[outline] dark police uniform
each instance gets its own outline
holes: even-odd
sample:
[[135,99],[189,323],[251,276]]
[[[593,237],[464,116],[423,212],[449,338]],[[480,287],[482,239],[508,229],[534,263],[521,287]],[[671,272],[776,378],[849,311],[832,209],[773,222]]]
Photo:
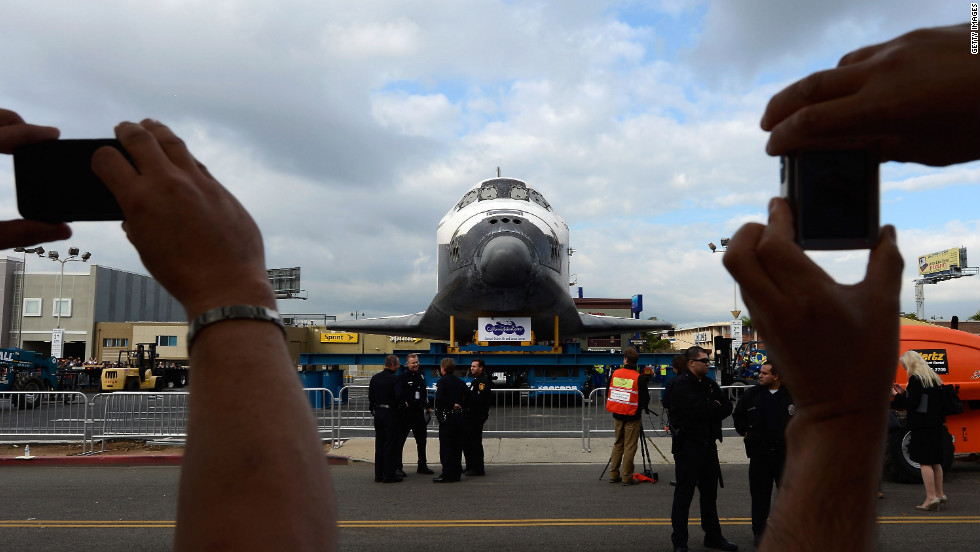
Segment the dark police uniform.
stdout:
[[401,452],[407,439],[408,433],[412,432],[417,446],[418,460],[417,468],[419,473],[431,473],[427,467],[426,446],[427,423],[425,417],[425,409],[430,406],[423,371],[420,367],[416,372],[406,368],[398,375],[396,389],[396,397],[399,407],[400,432],[397,446],[398,456],[397,468],[402,470]]
[[672,505],[671,518],[673,532],[671,537],[674,547],[687,547],[689,510],[696,487],[700,496],[701,526],[705,533],[705,543],[723,541],[716,503],[720,469],[715,440],[722,440],[721,422],[732,412],[732,405],[728,396],[713,379],[705,376],[700,380],[689,371],[673,379],[670,394],[670,420],[673,433],[672,450],[675,460],[675,470],[677,481]]
[[491,381],[485,371],[472,379],[469,389],[469,395],[464,414],[464,446],[463,450],[466,463],[465,475],[484,475],[485,471],[482,437],[484,425],[489,416],[489,409],[493,399],[491,391],[492,387]]
[[454,482],[461,480],[462,468],[463,426],[463,410],[454,410],[454,404],[465,406],[468,390],[465,383],[451,372],[439,379],[436,385],[435,405],[439,423],[440,459],[442,467],[442,474],[433,480],[441,482]]
[[750,492],[752,500],[752,530],[757,540],[761,538],[770,510],[773,482],[778,486],[784,466],[786,450],[785,437],[785,429],[795,410],[792,398],[782,385],[774,393],[760,384],[746,389],[733,411],[733,418],[736,431],[744,437],[746,453],[750,460],[749,472]]
[[396,455],[400,455],[400,449],[397,450],[399,430],[396,395],[397,375],[390,370],[384,369],[372,377],[369,386],[369,407],[374,419],[374,425],[376,433],[375,446],[375,482],[389,482],[400,480],[395,474],[398,462]]

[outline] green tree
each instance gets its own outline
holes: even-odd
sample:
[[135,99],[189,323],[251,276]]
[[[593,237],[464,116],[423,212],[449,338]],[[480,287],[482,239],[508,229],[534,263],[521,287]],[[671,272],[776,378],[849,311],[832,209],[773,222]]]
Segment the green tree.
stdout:
[[969,320],[980,321],[980,311],[978,311],[978,312],[970,317]]
[[924,320],[920,318],[914,313],[905,313],[903,316],[906,318],[913,320],[920,321],[924,321]]

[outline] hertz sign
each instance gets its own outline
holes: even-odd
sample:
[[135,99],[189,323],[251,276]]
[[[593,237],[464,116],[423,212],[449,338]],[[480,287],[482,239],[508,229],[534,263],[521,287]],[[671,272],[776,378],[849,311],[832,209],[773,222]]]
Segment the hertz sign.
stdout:
[[921,355],[933,371],[939,374],[948,374],[948,360],[947,351],[944,349],[932,349],[928,350],[914,350]]

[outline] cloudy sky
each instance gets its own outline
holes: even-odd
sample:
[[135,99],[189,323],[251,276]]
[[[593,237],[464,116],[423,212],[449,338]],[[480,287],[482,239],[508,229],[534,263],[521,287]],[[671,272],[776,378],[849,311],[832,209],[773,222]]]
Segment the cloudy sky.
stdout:
[[[0,106],[17,111],[30,122],[60,127],[64,138],[109,137],[116,122],[152,117],[170,124],[211,171],[251,211],[263,231],[269,267],[300,267],[308,301],[280,301],[282,312],[380,316],[424,310],[436,290],[435,225],[471,186],[501,171],[540,190],[570,226],[572,269],[588,298],[644,295],[645,313],[680,324],[726,320],[733,305],[733,281],[706,245],[733,234],[742,223],[763,220],[767,199],[778,193],[778,161],[763,154],[766,137],[757,124],[770,96],[812,71],[832,67],[845,52],[921,27],[962,23],[969,18],[969,2],[871,1],[620,1],[392,0],[79,2],[7,2],[0,17]],[[980,162],[941,169],[890,163],[882,167],[882,222],[896,224],[906,265],[901,308],[913,312],[917,256],[954,247],[967,246],[971,265],[980,265]],[[76,223],[71,241],[44,246],[64,250],[69,244],[93,252],[92,263],[146,273],[117,223]],[[980,310],[980,276],[926,287],[926,316],[965,318]],[[852,282],[862,279],[868,252],[819,253],[813,257],[838,280]],[[0,219],[17,218],[11,162],[3,158],[0,167]],[[32,258],[28,270],[53,270],[50,261]]]

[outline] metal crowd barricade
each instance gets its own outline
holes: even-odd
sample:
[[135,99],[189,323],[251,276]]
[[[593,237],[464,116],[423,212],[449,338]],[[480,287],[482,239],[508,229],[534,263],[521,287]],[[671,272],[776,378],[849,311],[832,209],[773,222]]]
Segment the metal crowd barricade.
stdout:
[[32,438],[85,440],[87,404],[85,394],[78,392],[52,392],[8,392],[0,393],[0,438],[12,439]]
[[[583,421],[583,394],[577,390],[493,389],[494,403],[484,428],[484,436],[509,437],[561,437],[574,436],[583,438],[583,451],[585,451],[585,427]],[[368,385],[350,385],[340,389],[341,403],[339,410],[339,430],[346,437],[374,435],[373,418],[369,410]],[[429,424],[428,432],[430,436],[438,435],[438,420]],[[434,396],[435,388],[428,388],[430,399]]]
[[327,435],[333,446],[336,446],[339,442],[339,427],[338,423],[339,417],[337,414],[341,404],[336,401],[332,391],[325,388],[304,388],[303,390],[312,408],[313,414],[317,425],[317,429],[321,436]]
[[503,437],[581,437],[583,450],[586,451],[584,415],[588,405],[584,404],[584,395],[576,389],[560,390],[520,389],[493,389],[494,404],[489,413],[489,417],[484,427],[484,435]]
[[[613,435],[614,423],[612,416],[605,410],[606,388],[597,388],[590,393],[589,397],[588,408],[584,414],[583,423],[587,450],[591,453],[591,438],[593,433]],[[649,431],[652,422],[653,435],[665,436],[669,435],[669,424],[666,411],[661,404],[661,397],[665,387],[648,387],[651,399],[650,405],[651,415],[644,414],[644,428]],[[729,393],[733,405],[747,387],[743,385],[721,386],[721,389]],[[730,416],[723,421],[722,428],[723,433],[735,433],[734,424]]]
[[131,438],[142,438],[187,437],[188,402],[189,392],[168,392],[164,393],[144,392],[115,392],[98,394],[93,397],[91,411],[93,423],[93,433],[90,438],[93,444],[95,440],[101,440],[102,446],[101,452],[105,452],[105,439],[126,437]]

